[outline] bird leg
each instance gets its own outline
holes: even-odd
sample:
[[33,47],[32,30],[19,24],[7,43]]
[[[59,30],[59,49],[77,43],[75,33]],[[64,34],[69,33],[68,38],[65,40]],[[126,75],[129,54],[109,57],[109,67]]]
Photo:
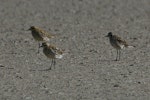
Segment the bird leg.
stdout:
[[56,62],[54,58],[53,60],[54,70],[55,68]]
[[38,45],[38,49],[37,53],[39,54],[39,50],[41,46],[39,42]]
[[52,58],[51,64],[49,69],[51,70],[52,66],[53,66],[54,60]]
[[119,58],[118,60],[120,60],[121,52],[121,50],[118,50]]
[[118,49],[117,51],[116,62],[118,59]]

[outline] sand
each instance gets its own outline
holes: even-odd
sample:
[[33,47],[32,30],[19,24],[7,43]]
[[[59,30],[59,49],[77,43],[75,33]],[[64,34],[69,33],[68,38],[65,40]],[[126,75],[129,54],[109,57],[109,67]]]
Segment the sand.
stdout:
[[[150,26],[150,0],[0,0],[0,46],[1,44],[0,53],[0,100],[150,100]],[[49,42],[63,49],[67,52],[63,59],[57,59],[55,69],[53,66],[51,71],[39,71],[50,67],[51,63],[51,59],[48,59],[43,53],[41,48],[39,54],[37,54],[38,44],[33,38],[30,31],[26,31],[33,25],[43,28],[47,32],[58,35],[59,36]],[[135,48],[122,50],[121,61],[114,61],[116,56],[116,51],[110,44],[108,38],[105,37],[109,31],[123,38],[131,45],[137,46]]]

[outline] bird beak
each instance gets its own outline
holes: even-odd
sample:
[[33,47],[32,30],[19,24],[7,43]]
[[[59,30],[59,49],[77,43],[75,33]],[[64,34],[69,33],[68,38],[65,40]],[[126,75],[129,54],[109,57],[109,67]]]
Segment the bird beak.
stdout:
[[29,31],[32,29],[30,28],[28,29],[26,30]]
[[39,48],[43,47],[43,45],[40,45]]
[[108,35],[104,36],[107,37],[108,37]]

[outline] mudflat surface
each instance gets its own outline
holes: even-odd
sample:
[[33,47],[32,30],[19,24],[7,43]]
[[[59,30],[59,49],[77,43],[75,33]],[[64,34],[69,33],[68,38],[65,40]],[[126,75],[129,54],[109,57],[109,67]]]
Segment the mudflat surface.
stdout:
[[[0,78],[0,100],[150,100],[150,0],[0,0]],[[51,44],[54,44],[60,48],[65,49],[68,53],[61,59],[57,59],[56,67],[49,71],[39,71],[50,67],[51,59],[48,59],[43,53],[41,48],[39,55],[37,52],[38,43],[33,38],[30,31],[26,30],[33,25],[40,27],[49,32],[59,36],[50,41]],[[122,50],[121,61],[114,61],[116,56],[116,50],[110,46],[109,40],[105,37],[110,31],[128,41],[129,44],[136,46],[136,48]]]

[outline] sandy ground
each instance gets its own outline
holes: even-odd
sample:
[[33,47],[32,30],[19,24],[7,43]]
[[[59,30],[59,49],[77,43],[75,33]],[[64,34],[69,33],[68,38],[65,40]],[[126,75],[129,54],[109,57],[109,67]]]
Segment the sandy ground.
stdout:
[[[0,100],[150,100],[150,26],[150,0],[0,0],[0,46],[1,44],[0,53]],[[40,70],[49,68],[52,61],[44,55],[41,48],[39,55],[37,52],[38,43],[32,38],[30,31],[26,30],[33,25],[38,26],[51,33],[58,35],[56,38],[51,40],[50,43],[54,44],[68,52],[63,59],[57,59],[56,67],[49,71],[38,71]],[[111,47],[109,41],[105,36],[110,31],[118,35],[127,40],[129,44],[136,46],[136,48],[122,50],[121,61],[114,61],[116,54],[116,50]]]

